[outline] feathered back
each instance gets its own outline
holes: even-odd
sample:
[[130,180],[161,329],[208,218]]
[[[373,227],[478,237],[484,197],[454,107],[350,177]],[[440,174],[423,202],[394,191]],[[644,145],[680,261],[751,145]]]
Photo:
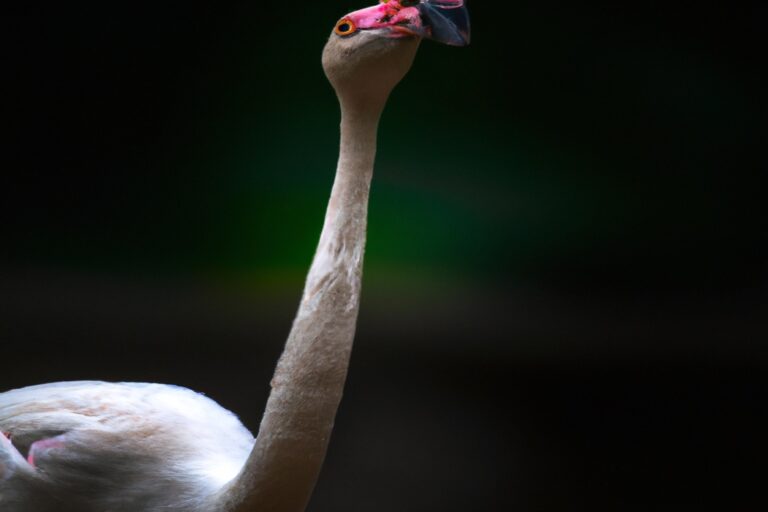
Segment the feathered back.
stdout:
[[0,431],[12,433],[12,445],[4,436],[0,443],[0,509],[4,512],[37,512],[47,508],[19,508],[30,492],[53,496],[59,505],[46,505],[50,510],[65,511],[64,504],[78,511],[140,512],[153,510],[174,511],[202,511],[206,500],[239,472],[253,445],[253,437],[235,416],[208,398],[184,388],[155,384],[87,382],[67,382],[25,388],[0,394]]

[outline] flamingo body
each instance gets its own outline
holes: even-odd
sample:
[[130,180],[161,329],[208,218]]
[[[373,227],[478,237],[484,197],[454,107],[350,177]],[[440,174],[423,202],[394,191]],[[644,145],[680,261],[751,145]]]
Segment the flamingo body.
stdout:
[[[181,387],[157,384],[82,381],[48,384],[23,388],[0,394],[0,490],[0,508],[5,512],[49,510],[107,511],[114,512],[201,510],[207,499],[238,474],[253,447],[254,438],[236,416],[205,396]],[[28,504],[40,502],[32,509]]]
[[347,15],[338,22],[322,53],[323,68],[339,99],[341,114],[339,159],[321,235],[297,314],[277,366],[257,439],[230,413],[206,397],[183,388],[158,384],[110,383],[90,381],[47,384],[0,393],[0,512],[249,512],[262,511],[303,512],[314,487],[326,450],[344,387],[360,302],[369,192],[375,159],[378,122],[390,93],[410,69],[422,37],[454,45],[466,45],[469,40],[469,25],[463,0],[391,0]]

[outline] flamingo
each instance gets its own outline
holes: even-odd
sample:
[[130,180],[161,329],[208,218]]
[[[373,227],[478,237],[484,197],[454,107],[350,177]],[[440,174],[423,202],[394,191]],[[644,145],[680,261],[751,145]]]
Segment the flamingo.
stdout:
[[256,439],[235,415],[208,398],[185,388],[163,384],[84,381],[41,384],[0,393],[0,509],[4,512],[203,512],[304,511],[323,461],[344,386],[359,307],[368,200],[374,162],[378,122],[390,92],[410,69],[422,37],[458,47],[469,43],[468,15],[463,0],[391,0],[347,14],[335,26],[322,54],[323,68],[337,95],[341,112],[339,160],[319,243],[307,277],[299,308],[271,383],[271,391]]

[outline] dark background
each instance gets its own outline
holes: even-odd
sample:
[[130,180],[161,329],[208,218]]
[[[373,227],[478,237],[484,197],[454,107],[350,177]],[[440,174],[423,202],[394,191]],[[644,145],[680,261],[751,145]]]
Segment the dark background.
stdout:
[[[676,510],[716,503],[744,510],[764,510],[766,406],[767,220],[761,175],[765,170],[764,34],[768,10],[756,1],[709,7],[693,2],[523,2],[472,2],[473,44],[464,50],[424,42],[413,70],[395,92],[383,118],[371,206],[363,304],[348,384],[325,467],[309,510]],[[0,266],[0,390],[66,378],[174,382],[207,393],[257,429],[271,372],[295,310],[322,220],[337,155],[337,104],[318,63],[322,46],[336,18],[366,2],[243,2],[222,6],[115,4],[13,8],[3,15],[2,105],[3,117]]]

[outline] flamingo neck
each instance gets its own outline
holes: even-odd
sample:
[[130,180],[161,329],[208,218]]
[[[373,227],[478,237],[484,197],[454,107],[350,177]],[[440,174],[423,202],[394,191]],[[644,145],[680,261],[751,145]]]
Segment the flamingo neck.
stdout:
[[369,192],[376,149],[376,137],[381,108],[355,108],[340,100],[342,109],[340,152],[335,178],[318,246],[307,277],[301,303],[271,383],[272,388],[254,447],[241,473],[221,491],[217,510],[237,512],[266,511],[299,512],[305,509],[322,465],[345,382],[359,308]]

